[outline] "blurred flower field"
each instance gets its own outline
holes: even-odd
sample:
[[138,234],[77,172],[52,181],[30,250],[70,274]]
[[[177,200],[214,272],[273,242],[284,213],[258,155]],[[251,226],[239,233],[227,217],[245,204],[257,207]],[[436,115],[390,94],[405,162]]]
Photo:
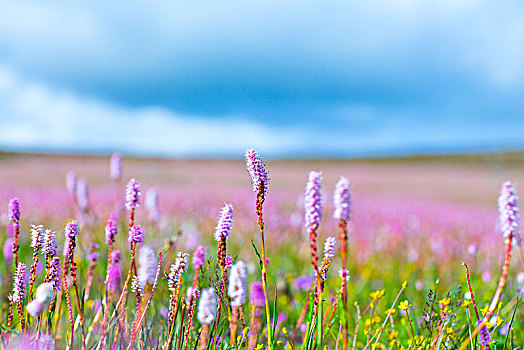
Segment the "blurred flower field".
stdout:
[[[498,288],[508,250],[500,218],[498,199],[503,181],[511,180],[517,191],[522,193],[524,166],[501,162],[423,161],[267,161],[263,166],[255,152],[248,156],[248,170],[241,152],[237,160],[175,160],[66,156],[4,155],[0,162],[0,200],[5,209],[0,218],[3,233],[1,237],[2,332],[0,344],[3,348],[174,349],[368,349],[381,348],[404,349],[521,349],[524,345],[524,312],[521,300],[524,295],[524,263],[522,245],[516,238],[518,231],[514,226],[510,261],[503,287]],[[334,201],[336,182],[349,191]],[[512,209],[516,207],[508,188],[507,202]],[[518,227],[518,214],[505,219]],[[348,239],[346,253],[342,248],[345,233]],[[20,270],[17,260],[25,265],[25,272]],[[342,175],[351,185],[339,182]],[[479,320],[488,321],[478,328]]]

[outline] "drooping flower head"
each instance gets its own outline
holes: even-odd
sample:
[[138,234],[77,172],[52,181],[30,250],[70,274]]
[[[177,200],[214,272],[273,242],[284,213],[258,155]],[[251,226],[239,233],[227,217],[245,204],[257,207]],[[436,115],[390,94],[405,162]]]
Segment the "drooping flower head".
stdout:
[[66,223],[65,230],[64,230],[66,237],[70,239],[74,239],[78,234],[79,228],[78,229],[78,224],[76,220],[71,220]]
[[139,281],[143,289],[148,282],[152,286],[156,278],[157,263],[158,263],[156,255],[152,248],[147,245],[145,245],[140,248],[138,261],[139,263],[139,267],[137,272]]
[[136,208],[140,206],[141,196],[141,190],[140,188],[141,184],[133,178],[129,180],[129,181],[126,188],[126,201],[125,205],[128,210],[131,210]]
[[230,306],[241,306],[246,300],[246,286],[247,272],[246,265],[241,261],[239,261],[231,267],[231,271],[229,281],[228,294],[231,299]]
[[502,234],[506,241],[508,240],[510,236],[518,243],[520,243],[519,225],[520,213],[519,215],[518,198],[514,186],[510,181],[505,181],[502,185],[501,193],[498,200],[498,205],[500,217],[500,223]]
[[211,324],[215,319],[217,311],[217,305],[216,294],[214,288],[207,288],[202,291],[201,297],[199,302],[198,309],[197,317],[200,322],[204,324]]
[[[265,304],[265,298],[262,283],[257,281],[252,283],[250,289],[250,302],[252,306],[259,307],[263,307]],[[308,286],[308,288],[311,284],[311,282]]]
[[173,290],[177,287],[182,274],[186,272],[188,268],[189,264],[189,255],[184,252],[178,252],[175,261],[175,263],[171,265],[170,270],[168,277],[168,285],[171,290]]
[[341,176],[339,180],[336,185],[334,195],[334,208],[335,208],[333,216],[336,219],[340,220],[349,221],[351,212],[351,200],[350,185],[349,180]]
[[31,237],[31,247],[35,249],[40,249],[42,246],[44,242],[45,232],[44,226],[42,225],[31,225],[31,231],[30,229]]
[[145,232],[144,228],[140,225],[136,225],[138,226],[132,226],[129,232],[128,241],[130,242],[143,243],[144,241]]
[[234,214],[232,205],[226,203],[222,209],[220,213],[217,225],[215,231],[214,235],[215,239],[219,242],[221,241],[223,237],[226,239],[229,237],[232,227],[233,218],[233,214]]
[[198,246],[194,254],[192,261],[195,270],[197,270],[203,267],[205,263],[206,257],[206,251],[205,247],[201,246]]
[[115,238],[118,232],[118,227],[116,222],[110,219],[109,219],[107,224],[105,228],[105,234],[106,244],[110,244],[115,242]]
[[78,180],[76,187],[76,197],[77,203],[79,207],[82,211],[86,211],[88,208],[88,185],[86,179],[82,178]]
[[16,271],[15,275],[13,278],[13,290],[10,299],[13,303],[19,303],[23,301],[26,295],[26,266],[23,262],[19,262]]
[[20,219],[20,205],[19,201],[17,197],[14,198],[10,200],[8,214],[10,222],[19,223]]
[[67,192],[69,192],[71,194],[76,195],[77,185],[77,179],[76,175],[73,171],[69,171],[66,175],[66,186]]
[[308,181],[306,186],[305,195],[305,226],[308,230],[312,229],[316,229],[319,225],[322,217],[321,208],[321,193],[320,193],[322,177],[322,172],[311,171],[309,175]]
[[112,179],[117,180],[121,178],[122,174],[122,157],[120,153],[113,153],[110,159],[110,175]]
[[327,237],[324,244],[324,259],[329,258],[331,258],[330,259],[334,257],[334,253],[335,249],[334,250],[336,243],[336,238],[334,237]]
[[248,171],[251,178],[252,186],[254,192],[258,192],[263,184],[264,194],[267,194],[269,181],[268,172],[265,167],[265,166],[254,149],[247,149],[245,153],[246,162],[246,166]]

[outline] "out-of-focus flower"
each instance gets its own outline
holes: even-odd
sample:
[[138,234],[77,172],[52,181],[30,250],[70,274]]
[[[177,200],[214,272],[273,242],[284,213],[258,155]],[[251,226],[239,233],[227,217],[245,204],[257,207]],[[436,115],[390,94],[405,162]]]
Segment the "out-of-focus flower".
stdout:
[[206,257],[206,251],[205,247],[201,246],[198,246],[193,256],[192,262],[195,269],[196,270],[197,270],[203,267],[205,263]]
[[105,228],[105,241],[108,245],[115,242],[115,238],[118,232],[118,227],[116,222],[110,219],[109,219],[107,224]]
[[117,180],[121,178],[122,176],[122,158],[121,154],[117,152],[112,154],[110,160],[110,175],[112,179]]
[[265,304],[265,298],[262,283],[257,281],[252,283],[250,289],[250,302],[252,306],[259,307],[263,307]]
[[212,288],[207,288],[202,291],[201,297],[199,302],[198,309],[197,317],[200,322],[204,324],[211,324],[215,320],[217,309],[217,303],[215,290]]
[[350,185],[349,180],[341,176],[339,180],[336,185],[334,195],[334,206],[335,210],[333,216],[335,219],[348,221],[350,220],[351,210],[351,200]]
[[138,279],[142,288],[144,288],[147,283],[153,285],[156,278],[156,274],[158,261],[155,253],[151,247],[145,245],[140,248],[138,260],[139,264],[138,273]]
[[498,200],[500,224],[503,237],[508,240],[510,236],[519,244],[520,243],[519,226],[519,215],[518,198],[514,186],[510,181],[505,181],[502,185],[501,193]]
[[231,306],[241,306],[246,300],[246,285],[247,271],[246,266],[243,261],[239,261],[231,267],[229,282],[228,293],[231,300]]
[[141,191],[140,187],[141,187],[140,183],[133,178],[129,180],[129,181],[126,188],[126,201],[125,205],[128,210],[131,210],[136,208],[140,206],[141,196]]

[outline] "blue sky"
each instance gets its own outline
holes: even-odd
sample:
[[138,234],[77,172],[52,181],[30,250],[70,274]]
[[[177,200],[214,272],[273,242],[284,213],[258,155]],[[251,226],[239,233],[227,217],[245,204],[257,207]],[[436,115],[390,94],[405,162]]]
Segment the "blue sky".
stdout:
[[203,1],[93,1],[86,3],[64,2],[3,1],[0,21],[0,148],[6,150],[29,150],[107,152],[118,150],[128,154],[174,156],[238,156],[247,147],[256,147],[266,156],[354,156],[524,149],[524,3],[517,1],[448,0],[438,1],[392,0],[384,1],[247,1],[243,0]]

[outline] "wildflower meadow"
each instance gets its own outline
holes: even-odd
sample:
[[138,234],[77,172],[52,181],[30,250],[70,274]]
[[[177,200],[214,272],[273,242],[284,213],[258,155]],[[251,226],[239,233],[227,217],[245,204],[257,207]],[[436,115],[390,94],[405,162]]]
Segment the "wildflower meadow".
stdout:
[[[428,178],[421,178],[421,184],[398,182],[386,196],[375,196],[387,183],[400,179],[393,166],[391,172],[372,170],[353,181],[352,172],[340,172],[337,163],[310,162],[311,169],[300,174],[275,170],[282,165],[263,161],[263,155],[250,148],[236,160],[214,160],[197,172],[189,171],[193,163],[187,159],[187,167],[175,171],[167,161],[143,160],[140,164],[117,153],[92,167],[64,157],[54,161],[59,180],[38,171],[47,158],[33,157],[34,170],[4,158],[0,199],[4,214],[0,218],[3,249],[0,266],[2,293],[0,348],[5,349],[318,349],[524,349],[524,261],[520,231],[518,193],[524,185],[508,178],[481,193],[490,193],[478,201],[474,182],[434,172],[442,187],[426,191],[427,197],[412,195],[411,187],[424,188]],[[461,191],[447,190],[446,185],[459,181],[470,191],[472,200],[443,200],[462,196]],[[360,184],[367,187],[367,194],[359,189]],[[416,173],[418,168],[411,168],[407,172]]]

